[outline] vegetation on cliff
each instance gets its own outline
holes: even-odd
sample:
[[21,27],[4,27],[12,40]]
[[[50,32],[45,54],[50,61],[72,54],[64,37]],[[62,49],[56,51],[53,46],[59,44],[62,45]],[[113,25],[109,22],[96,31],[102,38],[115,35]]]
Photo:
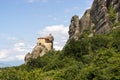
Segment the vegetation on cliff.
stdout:
[[108,34],[101,35],[97,35],[94,37],[89,38],[87,37],[84,38],[76,41],[71,39],[63,49],[62,51],[57,51],[53,50],[49,52],[42,57],[37,59],[32,60],[26,65],[23,64],[23,65],[17,67],[5,68],[0,69],[0,80],[119,80],[120,78],[120,35],[120,29],[116,30],[115,30]]

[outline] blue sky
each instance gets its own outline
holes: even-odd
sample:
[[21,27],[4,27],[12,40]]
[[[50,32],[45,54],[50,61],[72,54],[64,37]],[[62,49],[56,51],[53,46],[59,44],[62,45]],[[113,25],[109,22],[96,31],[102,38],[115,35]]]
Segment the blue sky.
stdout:
[[0,63],[3,63],[8,64],[12,66],[15,65],[19,65],[23,63],[24,63],[24,57],[27,52],[31,52],[33,47],[35,46],[37,42],[37,38],[39,37],[49,35],[47,34],[52,33],[55,39],[54,44],[54,48],[57,49],[62,49],[65,43],[68,38],[68,31],[71,17],[74,15],[77,15],[81,17],[85,11],[85,10],[90,8],[92,4],[93,0],[1,0],[0,3]]

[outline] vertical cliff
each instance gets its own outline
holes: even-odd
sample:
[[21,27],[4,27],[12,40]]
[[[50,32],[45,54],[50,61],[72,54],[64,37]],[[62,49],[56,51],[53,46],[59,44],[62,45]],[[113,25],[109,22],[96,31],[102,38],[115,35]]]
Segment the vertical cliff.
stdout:
[[79,17],[76,15],[72,17],[71,22],[69,29],[69,39],[75,38],[74,39],[76,40],[81,39],[83,34],[84,34],[85,31],[89,31],[89,35],[87,36],[99,34],[104,34],[109,32],[113,29],[120,26],[120,0],[94,0],[93,4],[92,5],[91,9],[86,10],[84,14],[81,18],[80,20]]

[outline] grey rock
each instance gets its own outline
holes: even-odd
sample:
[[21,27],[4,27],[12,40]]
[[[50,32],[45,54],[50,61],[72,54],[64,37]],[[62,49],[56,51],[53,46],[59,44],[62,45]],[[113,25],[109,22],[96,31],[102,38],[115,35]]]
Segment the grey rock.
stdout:
[[76,40],[79,32],[79,17],[76,15],[72,17],[71,22],[69,29],[69,36],[70,34],[69,38],[70,38],[74,37]]
[[29,53],[27,53],[24,60],[25,62],[26,65],[32,58],[32,55]]
[[84,30],[88,29],[91,30],[92,22],[91,20],[90,9],[86,10],[86,11],[80,20],[79,24],[80,26],[79,25],[80,29],[81,34],[82,34]]
[[45,53],[46,55],[47,50],[48,51],[46,47],[43,45],[39,45],[35,46],[35,47],[32,52],[31,54],[33,59],[37,59],[35,58],[42,57]]
[[[114,23],[119,22],[120,22],[120,0],[94,0],[94,1],[91,8],[87,10],[86,11],[82,17],[80,18],[82,19],[77,18],[79,17],[77,16],[76,15],[72,17],[70,26],[69,27],[69,39],[68,41],[73,38],[73,39],[77,40],[82,38],[81,37],[83,34],[84,30],[86,30],[86,29],[90,31],[90,34],[96,35],[97,34],[102,34],[109,33],[112,29]],[[115,20],[113,21],[111,21],[110,16],[110,12],[109,14],[110,8],[111,7],[113,7],[114,12],[115,10],[116,17],[115,15]]]
[[24,60],[26,65],[30,60],[34,59],[38,59],[36,58],[41,57],[44,55],[48,52],[48,49],[43,45],[36,45],[31,53],[26,54],[26,55]]

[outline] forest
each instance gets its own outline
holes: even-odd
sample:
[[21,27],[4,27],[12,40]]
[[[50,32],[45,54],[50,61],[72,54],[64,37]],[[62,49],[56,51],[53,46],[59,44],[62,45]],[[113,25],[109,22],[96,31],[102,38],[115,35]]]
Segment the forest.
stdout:
[[[63,50],[59,51],[53,50],[49,51],[45,56],[35,59],[31,60],[28,64],[23,64],[19,66],[2,68],[0,70],[0,80],[120,80],[120,29],[119,29],[109,32],[111,33],[103,34],[95,35],[95,36],[90,38],[85,36],[82,38],[84,39],[77,40],[77,41],[73,39],[69,40],[65,46],[64,46]],[[84,35],[87,35],[86,32]]]

